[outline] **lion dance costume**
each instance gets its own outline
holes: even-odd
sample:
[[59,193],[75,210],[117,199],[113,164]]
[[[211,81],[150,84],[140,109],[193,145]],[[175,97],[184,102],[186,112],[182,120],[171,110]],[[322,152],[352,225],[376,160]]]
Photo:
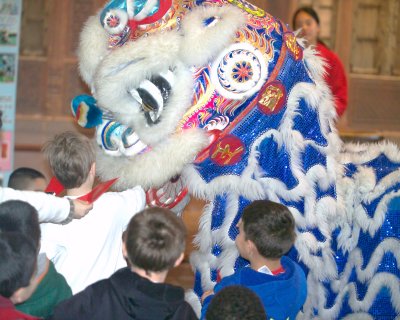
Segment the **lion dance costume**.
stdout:
[[400,227],[399,214],[400,160],[399,151],[393,144],[363,145],[342,144],[335,129],[335,113],[331,94],[323,80],[323,63],[310,48],[304,49],[301,42],[283,23],[243,0],[112,0],[97,15],[89,18],[82,32],[78,54],[81,75],[92,90],[92,96],[77,96],[72,103],[72,111],[78,123],[85,127],[96,127],[96,139],[99,146],[97,162],[98,173],[103,180],[119,177],[116,187],[120,189],[139,184],[147,189],[148,203],[180,210],[184,205],[188,194],[207,200],[196,239],[199,250],[190,256],[196,279],[193,293],[187,296],[198,311],[201,292],[212,288],[219,274],[222,278],[248,263],[238,256],[234,241],[242,209],[254,199],[268,199],[285,204],[294,215],[297,227],[297,240],[289,255],[300,263],[307,274],[308,296],[299,319],[393,319],[400,314]]

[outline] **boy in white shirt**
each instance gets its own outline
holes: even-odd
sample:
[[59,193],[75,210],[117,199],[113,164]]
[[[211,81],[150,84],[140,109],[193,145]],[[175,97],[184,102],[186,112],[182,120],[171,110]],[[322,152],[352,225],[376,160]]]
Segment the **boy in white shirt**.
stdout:
[[[9,200],[19,200],[27,202],[36,208],[39,214],[39,222],[45,222],[60,223],[64,224],[69,222],[73,219],[80,219],[86,215],[91,210],[93,206],[83,201],[64,199],[59,198],[39,192],[23,191],[19,191],[9,188],[4,188],[0,186],[0,203]],[[2,127],[2,110],[0,110],[0,131]],[[1,133],[0,135],[0,143],[1,141]]]
[[[107,278],[118,269],[127,266],[122,253],[122,234],[131,217],[145,207],[145,194],[142,188],[138,186],[122,192],[107,192],[94,202],[91,214],[82,219],[73,221],[66,225],[42,224],[42,249],[54,263],[58,271],[63,274],[72,289],[73,293],[77,293],[96,281]],[[66,132],[56,136],[44,146],[44,151],[49,161],[51,169],[56,177],[66,189],[66,196],[74,199],[87,194],[92,191],[95,179],[95,151],[92,142],[85,136],[72,132]]]

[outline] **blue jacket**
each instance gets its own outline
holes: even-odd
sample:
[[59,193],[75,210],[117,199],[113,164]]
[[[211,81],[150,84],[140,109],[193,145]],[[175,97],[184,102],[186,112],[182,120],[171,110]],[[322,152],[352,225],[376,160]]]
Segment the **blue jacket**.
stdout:
[[[281,259],[281,263],[286,272],[278,275],[270,275],[258,272],[248,267],[242,268],[233,274],[222,279],[214,288],[214,293],[216,293],[226,286],[235,285],[242,285],[254,291],[260,298],[264,306],[268,319],[279,320],[294,320],[297,314],[305,302],[307,294],[307,288],[305,275],[301,267],[288,257],[284,256]],[[206,297],[202,309],[201,319],[205,319],[206,311],[213,295]]]

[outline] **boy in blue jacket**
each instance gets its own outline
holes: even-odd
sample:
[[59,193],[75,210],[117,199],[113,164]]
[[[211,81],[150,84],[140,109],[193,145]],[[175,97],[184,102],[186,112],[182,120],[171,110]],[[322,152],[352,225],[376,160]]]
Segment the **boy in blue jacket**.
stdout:
[[266,200],[259,200],[252,203],[244,209],[242,217],[237,225],[239,233],[235,240],[240,256],[249,261],[251,266],[238,270],[233,274],[224,278],[215,286],[213,291],[206,291],[202,296],[203,303],[201,319],[205,319],[206,312],[213,295],[225,287],[235,285],[242,285],[254,291],[260,298],[268,315],[268,319],[279,320],[294,320],[297,314],[305,302],[307,294],[306,280],[303,270],[294,261],[283,255],[289,251],[295,240],[295,224],[293,216],[286,206]]

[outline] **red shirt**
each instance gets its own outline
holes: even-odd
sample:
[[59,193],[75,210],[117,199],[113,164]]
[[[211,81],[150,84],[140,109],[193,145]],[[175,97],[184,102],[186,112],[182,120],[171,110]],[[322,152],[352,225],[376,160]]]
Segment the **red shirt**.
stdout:
[[41,319],[27,314],[25,314],[15,309],[15,307],[13,303],[8,299],[0,295],[0,319],[3,320],[37,320]]
[[318,55],[322,57],[326,62],[326,73],[324,78],[332,92],[334,99],[337,113],[339,117],[343,114],[347,107],[348,96],[347,95],[348,89],[347,84],[347,80],[344,68],[340,60],[336,54],[329,49],[322,43],[318,42],[316,48]]

